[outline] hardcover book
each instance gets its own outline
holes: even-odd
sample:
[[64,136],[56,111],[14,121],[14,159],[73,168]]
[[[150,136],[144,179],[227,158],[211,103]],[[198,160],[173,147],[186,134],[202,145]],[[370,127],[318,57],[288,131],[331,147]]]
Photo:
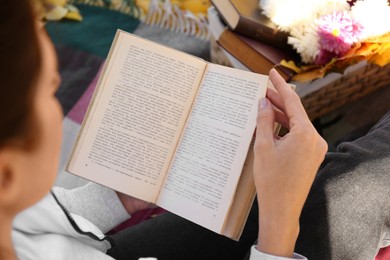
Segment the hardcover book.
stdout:
[[232,31],[239,33],[251,38],[285,49],[292,49],[287,43],[288,34],[279,30],[275,24],[266,16],[261,13],[261,11],[258,0],[210,0],[217,10],[221,17]]
[[222,33],[218,39],[216,39],[217,43],[229,53],[252,71],[257,73],[264,74],[268,73],[274,67],[286,81],[290,80],[294,74],[293,71],[281,66],[278,66],[283,59],[288,60],[297,60],[299,59],[294,51],[289,51],[276,48],[270,45],[238,34],[226,28]]

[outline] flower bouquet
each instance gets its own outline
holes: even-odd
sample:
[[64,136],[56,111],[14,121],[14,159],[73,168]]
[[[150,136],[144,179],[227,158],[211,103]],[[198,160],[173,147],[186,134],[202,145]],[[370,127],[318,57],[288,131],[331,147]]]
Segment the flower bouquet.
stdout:
[[297,64],[292,61],[282,61],[281,65],[290,68],[297,73],[292,80],[299,81],[307,81],[322,77],[331,72],[342,72],[349,66],[364,60],[382,66],[390,64],[390,8],[388,0],[359,0],[355,1],[339,0],[302,0],[298,1],[286,0],[260,0],[260,6],[264,14],[270,18],[280,29],[289,33],[288,43],[297,51],[301,58],[302,64]]

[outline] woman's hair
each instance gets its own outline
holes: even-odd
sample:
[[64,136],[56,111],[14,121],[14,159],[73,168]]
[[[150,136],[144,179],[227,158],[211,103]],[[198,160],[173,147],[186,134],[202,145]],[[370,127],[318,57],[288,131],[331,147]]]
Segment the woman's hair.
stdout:
[[37,33],[37,21],[33,9],[31,0],[24,0],[12,1],[2,1],[0,12],[0,117],[0,147],[10,144],[17,144],[26,147],[30,147],[34,138],[34,134],[32,130],[34,126],[32,118],[33,116],[33,100],[35,93],[37,80],[41,67],[41,53]]

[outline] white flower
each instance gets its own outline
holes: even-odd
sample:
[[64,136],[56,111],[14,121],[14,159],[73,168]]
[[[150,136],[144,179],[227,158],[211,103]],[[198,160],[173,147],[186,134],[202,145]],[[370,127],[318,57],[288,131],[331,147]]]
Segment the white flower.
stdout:
[[302,0],[298,1],[294,0],[259,0],[259,4],[264,14],[268,17],[282,30],[289,33],[288,44],[292,45],[300,55],[304,63],[314,63],[320,52],[320,36],[318,33],[318,22],[323,17],[332,13],[343,13],[348,12],[352,18],[358,22],[360,30],[356,40],[361,41],[366,41],[390,32],[390,8],[388,0],[357,0],[351,8],[348,0]]
[[298,1],[292,0],[260,0],[259,4],[264,14],[272,20],[280,29],[289,33],[288,43],[294,47],[300,55],[304,63],[313,63],[320,51],[319,44],[319,40],[317,34],[317,29],[314,22],[320,17],[324,15],[329,14],[335,11],[345,11],[350,9],[348,2],[344,0],[302,0]]
[[344,0],[302,0],[298,1],[292,0],[260,0],[260,6],[264,14],[272,20],[281,29],[287,32],[289,32],[294,28],[298,26],[302,28],[305,24],[311,23],[319,17],[325,14],[328,14],[334,11],[340,11],[349,10],[349,4]]
[[382,35],[386,33],[390,32],[390,8],[387,0],[358,0],[351,9],[351,14],[354,19],[358,20],[363,27],[363,31],[361,35],[360,40],[362,41]]
[[320,51],[319,45],[319,41],[314,21],[321,16],[336,11],[340,11],[349,10],[349,4],[344,0],[302,0],[298,1],[288,0],[260,0],[260,6],[263,10],[263,13],[273,21],[280,29],[289,33],[288,44],[292,45],[296,51],[300,54],[303,62],[308,63],[313,63]]
[[308,25],[303,28],[298,28],[292,29],[290,33],[290,37],[288,37],[288,44],[292,45],[295,50],[300,54],[301,58],[304,63],[313,63],[318,55],[320,51],[319,44],[319,38],[317,33],[316,28],[313,23],[309,23]]

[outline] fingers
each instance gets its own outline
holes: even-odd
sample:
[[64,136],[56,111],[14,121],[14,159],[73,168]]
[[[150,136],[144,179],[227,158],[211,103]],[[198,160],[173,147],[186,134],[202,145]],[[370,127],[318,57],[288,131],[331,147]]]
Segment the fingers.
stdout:
[[277,98],[271,90],[269,94],[275,103],[275,105],[285,113],[289,119],[294,117],[303,118],[307,119],[308,118],[305,110],[298,96],[278,73],[275,69],[271,69],[269,76],[271,81],[275,88],[279,92],[280,99]]
[[290,128],[289,121],[289,120],[286,115],[282,112],[278,110],[274,109],[275,117],[275,122],[279,123],[280,124],[284,127],[288,129]]
[[275,120],[278,124],[279,123],[286,128],[289,128],[289,121],[285,114],[285,109],[283,101],[279,95],[275,90],[268,88],[266,97],[267,97],[274,107],[275,115]]
[[266,96],[273,105],[277,108],[282,111],[285,111],[285,108],[284,103],[280,96],[274,89],[268,88],[267,89]]
[[270,103],[266,98],[261,98],[259,101],[257,121],[256,138],[256,143],[264,145],[271,145],[274,139],[274,130],[275,114],[271,104]]

